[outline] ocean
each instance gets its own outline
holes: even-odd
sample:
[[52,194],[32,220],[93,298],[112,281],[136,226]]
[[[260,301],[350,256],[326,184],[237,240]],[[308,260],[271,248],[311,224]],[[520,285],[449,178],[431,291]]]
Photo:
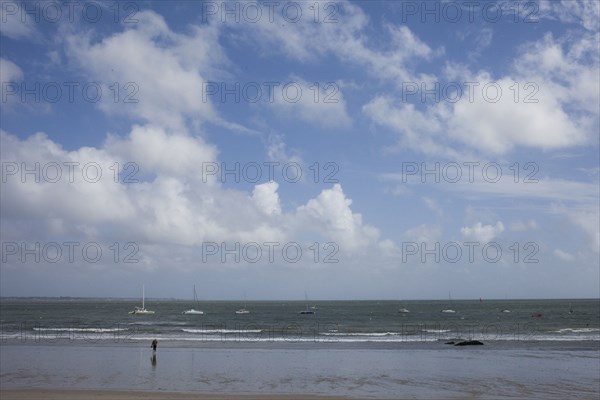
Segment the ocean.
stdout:
[[[251,301],[246,303],[226,301],[206,301],[196,304],[189,301],[147,299],[146,308],[156,313],[148,315],[129,315],[129,311],[140,305],[138,300],[100,299],[4,299],[0,303],[0,337],[1,341],[40,342],[84,341],[90,343],[107,341],[125,343],[157,339],[163,344],[170,342],[275,343],[390,343],[395,344],[436,342],[457,339],[475,339],[486,342],[494,341],[511,342],[600,341],[600,299],[547,300],[481,300],[429,301],[314,301],[307,304],[303,301]],[[189,315],[182,312],[193,307],[203,311],[204,315]],[[250,314],[235,314],[244,305]],[[449,308],[456,311],[452,313],[440,311]],[[314,314],[299,314],[308,309]]]
[[[296,396],[340,396],[345,399],[497,399],[501,398],[536,399],[597,399],[600,394],[600,303],[598,299],[576,300],[390,301],[253,301],[246,302],[204,301],[194,305],[191,301],[146,299],[146,308],[156,313],[149,315],[129,315],[140,300],[96,299],[4,299],[0,303],[0,386],[2,390],[120,390],[157,393],[176,392],[213,395]],[[448,344],[461,339],[479,339],[484,345],[459,347]],[[191,307],[204,311],[203,315],[182,314]],[[158,338],[158,351],[153,352],[149,344]],[[235,314],[243,306],[250,314]],[[307,309],[314,314],[299,314]],[[451,308],[455,313],[440,312]]]

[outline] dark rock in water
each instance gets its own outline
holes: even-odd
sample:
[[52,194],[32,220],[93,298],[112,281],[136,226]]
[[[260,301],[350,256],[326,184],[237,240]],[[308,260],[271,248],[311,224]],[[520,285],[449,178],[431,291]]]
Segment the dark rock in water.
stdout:
[[465,341],[464,341],[454,344],[454,346],[461,346],[478,345],[483,345],[483,343],[477,340],[467,340]]

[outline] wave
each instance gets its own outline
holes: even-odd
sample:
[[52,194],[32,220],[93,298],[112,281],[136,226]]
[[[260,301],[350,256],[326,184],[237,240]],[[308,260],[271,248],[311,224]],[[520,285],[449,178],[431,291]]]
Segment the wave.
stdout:
[[365,336],[370,337],[368,336],[375,337],[396,336],[400,336],[404,334],[397,332],[384,332],[380,333],[374,332],[352,333],[329,332],[322,332],[324,333],[320,333],[320,335],[327,336],[341,336],[339,337],[348,336]]
[[262,333],[262,329],[249,329],[245,330],[225,329],[182,329],[183,332],[190,333],[213,334],[231,334],[258,333]]
[[[140,334],[129,332],[120,337],[119,341],[128,342],[150,341],[156,339],[161,341],[182,342],[262,343],[395,343],[399,344],[403,343],[436,342],[445,341],[434,335],[387,335],[379,333],[363,334],[328,335],[306,336],[283,335],[271,336],[266,335],[246,336],[240,336],[245,332],[231,330],[227,333],[238,333],[238,335],[199,335],[175,334],[153,333],[147,332]],[[14,339],[23,342],[28,340],[37,342],[45,340],[52,342],[59,339],[65,340],[106,341],[118,340],[116,334],[89,336],[83,334],[79,335],[68,335],[62,336],[58,334],[51,335],[50,332],[56,332],[60,329],[64,331],[69,328],[54,328],[54,331],[47,331],[45,336],[43,328],[35,333],[0,333],[0,340]],[[512,335],[508,335],[489,338],[476,336],[472,338],[486,342],[561,342],[600,341],[600,335],[593,333],[573,335],[556,334],[552,335],[532,335],[516,338]],[[94,330],[82,331],[85,332],[103,333],[109,331],[105,329],[101,332]]]
[[50,328],[32,327],[33,331],[48,332],[80,332],[103,333],[107,333],[114,332],[127,331],[127,328]]
[[550,331],[548,332],[559,333],[587,333],[600,332],[600,329],[596,328],[563,328],[565,329],[561,329],[554,331]]

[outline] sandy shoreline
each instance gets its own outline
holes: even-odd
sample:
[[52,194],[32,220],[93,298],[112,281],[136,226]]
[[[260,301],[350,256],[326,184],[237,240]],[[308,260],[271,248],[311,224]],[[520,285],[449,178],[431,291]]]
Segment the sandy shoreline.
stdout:
[[302,399],[359,399],[368,398],[387,399],[410,398],[437,399],[496,399],[501,398],[578,399],[598,399],[598,380],[597,344],[581,344],[570,349],[526,347],[494,349],[493,344],[468,348],[444,347],[429,350],[342,348],[275,348],[196,348],[162,347],[155,357],[147,347],[75,345],[33,346],[12,344],[1,346],[0,368],[2,372],[0,395],[1,400],[67,400],[216,399],[264,400],[275,399],[289,400]]
[[165,392],[135,391],[115,391],[93,390],[66,390],[24,389],[18,389],[16,390],[0,390],[0,398],[3,400],[160,400],[224,400],[228,399],[235,400],[332,400],[341,400],[347,398],[339,397],[308,395],[254,395],[232,394],[223,395],[207,394]]

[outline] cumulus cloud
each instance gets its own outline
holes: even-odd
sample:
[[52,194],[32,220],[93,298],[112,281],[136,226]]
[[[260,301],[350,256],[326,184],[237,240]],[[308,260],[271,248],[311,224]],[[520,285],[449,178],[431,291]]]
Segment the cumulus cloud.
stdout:
[[478,241],[480,243],[487,243],[496,237],[505,230],[503,223],[499,220],[494,227],[494,225],[483,225],[480,221],[471,227],[465,227],[461,228],[461,233],[466,239]]
[[309,200],[306,205],[299,206],[296,213],[303,226],[312,227],[311,230],[331,238],[345,251],[352,253],[360,252],[369,246],[377,243],[379,236],[379,231],[374,227],[363,224],[362,215],[357,213],[353,213],[351,208],[352,200],[346,197],[340,184],[336,184],[330,189],[325,189],[315,198]]
[[[228,189],[218,182],[203,182],[199,174],[201,163],[215,161],[216,149],[199,138],[177,135],[167,135],[164,130],[153,126],[134,126],[129,134],[122,138],[110,136],[102,147],[83,147],[69,152],[40,132],[22,141],[7,132],[1,132],[1,156],[5,166],[10,164],[15,173],[5,173],[6,181],[0,194],[3,219],[3,237],[13,240],[41,240],[45,238],[78,238],[109,243],[118,240],[135,242],[145,249],[143,266],[154,269],[166,260],[152,257],[173,257],[179,251],[197,253],[205,242],[250,243],[276,242],[283,243],[293,240],[299,243],[314,242],[314,238],[338,244],[340,255],[364,250],[394,247],[388,242],[380,243],[377,229],[363,223],[361,215],[351,210],[352,201],[346,197],[340,184],[324,190],[305,204],[288,213],[282,213],[277,183],[272,181],[255,185],[250,194],[242,190]],[[127,160],[135,165],[136,169],[124,170]],[[36,164],[38,173],[21,174],[22,169],[36,170]],[[23,224],[25,220],[36,220],[35,224]],[[162,252],[153,248],[159,244],[163,246]],[[62,170],[62,175],[58,180],[56,170]]]
[[[598,128],[598,117],[596,112],[600,103],[599,93],[596,89],[600,84],[597,69],[600,64],[594,45],[598,40],[597,34],[579,36],[571,41],[563,40],[557,41],[549,33],[542,40],[524,45],[520,50],[521,54],[515,61],[510,76],[496,77],[485,71],[473,73],[464,68],[449,67],[446,78],[453,82],[472,82],[457,94],[425,106],[424,110],[417,109],[413,104],[385,95],[379,95],[363,106],[363,112],[376,123],[397,132],[400,138],[399,146],[423,153],[453,157],[457,156],[456,148],[465,147],[483,154],[498,155],[506,154],[519,147],[547,150],[567,148],[591,143],[594,138],[593,132]],[[437,93],[443,93],[440,82]]]
[[275,181],[271,181],[266,183],[257,185],[255,187],[252,194],[252,199],[255,203],[261,212],[268,215],[273,214],[281,214],[281,207],[279,201],[279,197],[277,191],[278,185]]
[[123,115],[147,122],[151,122],[174,129],[184,129],[186,119],[201,121],[216,121],[218,117],[206,92],[205,82],[215,75],[216,67],[224,65],[227,61],[218,43],[218,30],[210,25],[192,27],[190,34],[179,34],[170,30],[162,16],[150,11],[142,11],[135,15],[139,22],[98,42],[94,40],[93,31],[67,35],[65,39],[67,55],[72,62],[80,67],[93,79],[102,82],[104,93],[113,93],[108,86],[116,82],[120,85],[122,101],[115,102],[112,96],[103,96],[98,105],[104,111],[110,114]]
[[[215,146],[208,144],[202,137],[193,137],[185,134],[171,133],[167,130],[155,125],[134,125],[127,137],[121,137],[109,134],[104,145],[107,152],[123,161],[134,161],[140,169],[141,174],[151,171],[159,171],[165,175],[181,177],[186,177],[193,181],[202,181],[206,183],[213,183],[215,176],[203,172],[203,165],[214,164],[217,159],[217,150]],[[206,166],[204,170],[209,170]]]

